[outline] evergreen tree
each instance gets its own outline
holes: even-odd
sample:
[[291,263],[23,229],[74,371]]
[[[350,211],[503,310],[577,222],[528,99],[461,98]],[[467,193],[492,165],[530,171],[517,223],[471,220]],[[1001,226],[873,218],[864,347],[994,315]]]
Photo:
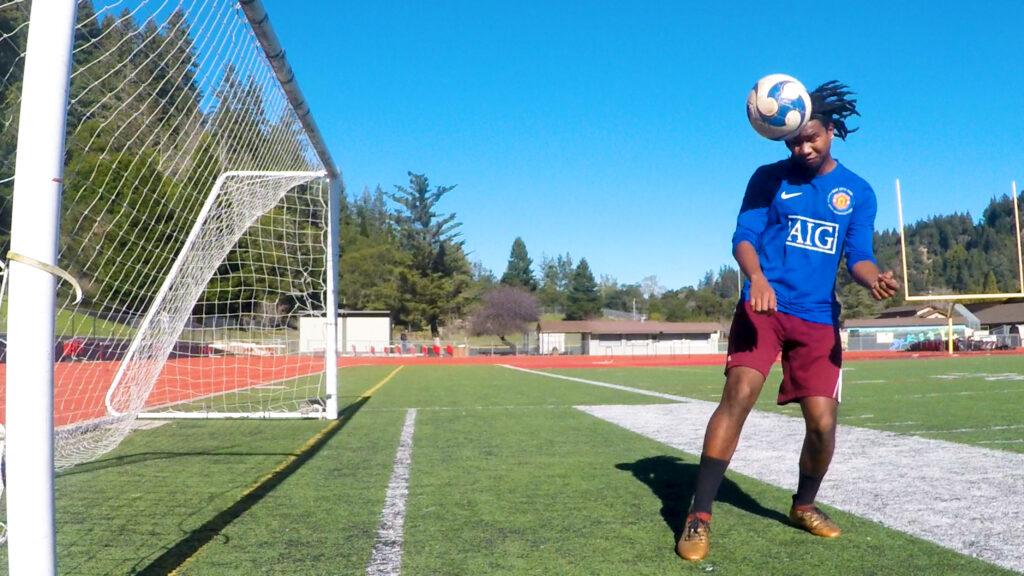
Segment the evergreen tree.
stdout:
[[616,282],[602,286],[602,304],[604,308],[625,312],[636,313],[639,317],[647,314],[647,301],[639,284],[620,285]]
[[838,298],[842,306],[841,313],[843,319],[854,318],[867,318],[877,315],[880,305],[871,296],[869,292],[853,281],[842,286],[838,294]]
[[986,277],[985,282],[983,289],[983,292],[989,294],[999,293],[1000,291],[994,272],[989,272]]
[[253,77],[242,80],[237,69],[229,65],[224,76],[213,92],[218,102],[210,120],[211,133],[215,135],[218,150],[221,155],[221,164],[232,170],[259,170],[264,168],[254,162],[267,147],[269,127],[263,100],[263,92]]
[[13,185],[13,180],[9,180],[14,174],[15,168],[18,122],[25,46],[27,41],[27,26],[22,26],[28,18],[27,6],[22,3],[8,3],[0,7],[0,70],[4,71],[0,83],[0,180],[4,180],[0,185],[0,254],[5,254],[9,251]]
[[442,319],[450,316],[466,304],[462,294],[469,286],[469,264],[462,249],[463,241],[457,240],[457,228],[462,225],[455,220],[455,214],[441,216],[434,211],[438,203],[455,186],[439,186],[432,190],[425,175],[409,172],[409,187],[394,186],[397,191],[386,195],[405,210],[396,214],[400,246],[410,259],[410,268],[400,273],[399,290],[403,298],[402,318],[409,324],[424,324],[429,326],[432,335],[437,336]]
[[508,261],[506,270],[499,283],[510,286],[522,288],[534,293],[538,288],[538,284],[532,269],[532,261],[528,255],[527,249],[525,243],[520,237],[516,237],[513,243]]
[[567,253],[564,257],[560,254],[554,259],[543,257],[541,267],[541,282],[537,294],[541,306],[560,311],[566,309],[568,289],[575,268],[572,263],[572,257]]
[[400,272],[409,266],[409,256],[400,248],[392,214],[388,211],[383,190],[379,186],[372,192],[366,187],[359,196],[341,206],[339,249],[340,256],[338,286],[339,304],[343,309],[362,310],[391,310],[394,320],[398,322],[402,299],[398,289]]
[[584,257],[574,271],[567,297],[567,304],[565,316],[565,320],[585,320],[600,316],[601,301],[597,283],[585,258]]

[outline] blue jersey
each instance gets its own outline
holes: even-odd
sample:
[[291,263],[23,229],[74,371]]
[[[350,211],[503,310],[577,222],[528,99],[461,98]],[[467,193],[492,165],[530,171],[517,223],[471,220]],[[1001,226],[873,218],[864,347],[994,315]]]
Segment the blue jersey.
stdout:
[[[835,280],[841,258],[845,252],[848,269],[865,259],[874,262],[872,242],[877,205],[875,194],[867,182],[840,164],[828,173],[809,180],[788,159],[758,168],[749,181],[733,237],[733,249],[742,241],[749,241],[757,251],[763,273],[775,291],[778,310],[816,323],[837,324],[840,307],[835,295]],[[750,283],[746,281],[741,296],[743,300],[749,300]]]

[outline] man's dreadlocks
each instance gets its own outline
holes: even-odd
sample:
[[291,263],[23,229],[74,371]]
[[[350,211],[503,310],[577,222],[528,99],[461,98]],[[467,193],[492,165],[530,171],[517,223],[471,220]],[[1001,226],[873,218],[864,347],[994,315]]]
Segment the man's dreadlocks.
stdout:
[[835,80],[831,80],[821,85],[810,93],[812,108],[812,119],[817,119],[827,126],[833,124],[835,135],[844,140],[848,134],[858,130],[848,128],[845,121],[851,115],[861,116],[856,109],[856,99],[847,98],[855,93],[848,90],[847,86]]

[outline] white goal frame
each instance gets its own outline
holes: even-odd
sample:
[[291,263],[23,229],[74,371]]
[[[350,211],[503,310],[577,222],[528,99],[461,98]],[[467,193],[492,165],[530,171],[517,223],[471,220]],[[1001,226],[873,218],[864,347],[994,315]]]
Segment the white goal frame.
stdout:
[[[6,388],[6,485],[9,575],[14,576],[56,576],[57,570],[54,499],[54,353],[58,251],[67,112],[78,0],[33,1],[30,16],[18,133],[11,236],[11,255],[7,278],[10,302],[18,302],[8,310],[7,382],[18,382]],[[331,251],[326,262],[327,349],[325,353],[325,374],[328,390],[325,400],[326,417],[338,418],[336,333],[337,317],[338,226],[342,186],[341,176],[314,121],[260,0],[238,0],[272,69],[326,173],[329,188],[327,241]]]
[[[140,346],[141,341],[153,321],[161,304],[165,301],[178,279],[178,274],[185,265],[209,215],[225,184],[230,178],[256,176],[279,177],[323,177],[327,172],[274,172],[252,171],[229,171],[220,175],[205,202],[190,233],[138,329],[105,396],[105,404],[109,414],[115,417],[127,415],[114,405],[113,397],[131,366]],[[300,412],[272,412],[266,411],[244,412],[186,412],[164,411],[154,413],[138,412],[137,418],[182,419],[273,419],[318,418],[337,419],[337,386],[336,363],[329,360],[336,357],[336,338],[328,338],[325,344],[325,371],[329,373],[332,367],[335,372],[334,377],[328,377],[325,383],[327,404],[322,411]],[[329,314],[327,320],[327,332],[332,330]],[[328,284],[333,284],[333,276],[328,274]],[[202,286],[192,287],[198,292]],[[336,311],[332,317],[338,317]]]

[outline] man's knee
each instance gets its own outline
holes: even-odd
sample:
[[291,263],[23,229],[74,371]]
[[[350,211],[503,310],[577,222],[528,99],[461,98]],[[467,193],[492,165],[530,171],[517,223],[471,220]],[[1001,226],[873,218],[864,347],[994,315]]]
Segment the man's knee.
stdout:
[[823,438],[834,437],[837,424],[837,404],[832,398],[815,398],[805,398],[802,402],[803,413],[808,435],[814,434]]
[[806,422],[806,436],[812,441],[820,445],[825,445],[834,444],[835,441],[836,431],[835,419],[827,417],[815,419],[808,419]]
[[727,411],[745,413],[752,409],[758,398],[762,389],[765,379],[761,373],[751,368],[743,367],[733,367],[728,373],[721,404]]

